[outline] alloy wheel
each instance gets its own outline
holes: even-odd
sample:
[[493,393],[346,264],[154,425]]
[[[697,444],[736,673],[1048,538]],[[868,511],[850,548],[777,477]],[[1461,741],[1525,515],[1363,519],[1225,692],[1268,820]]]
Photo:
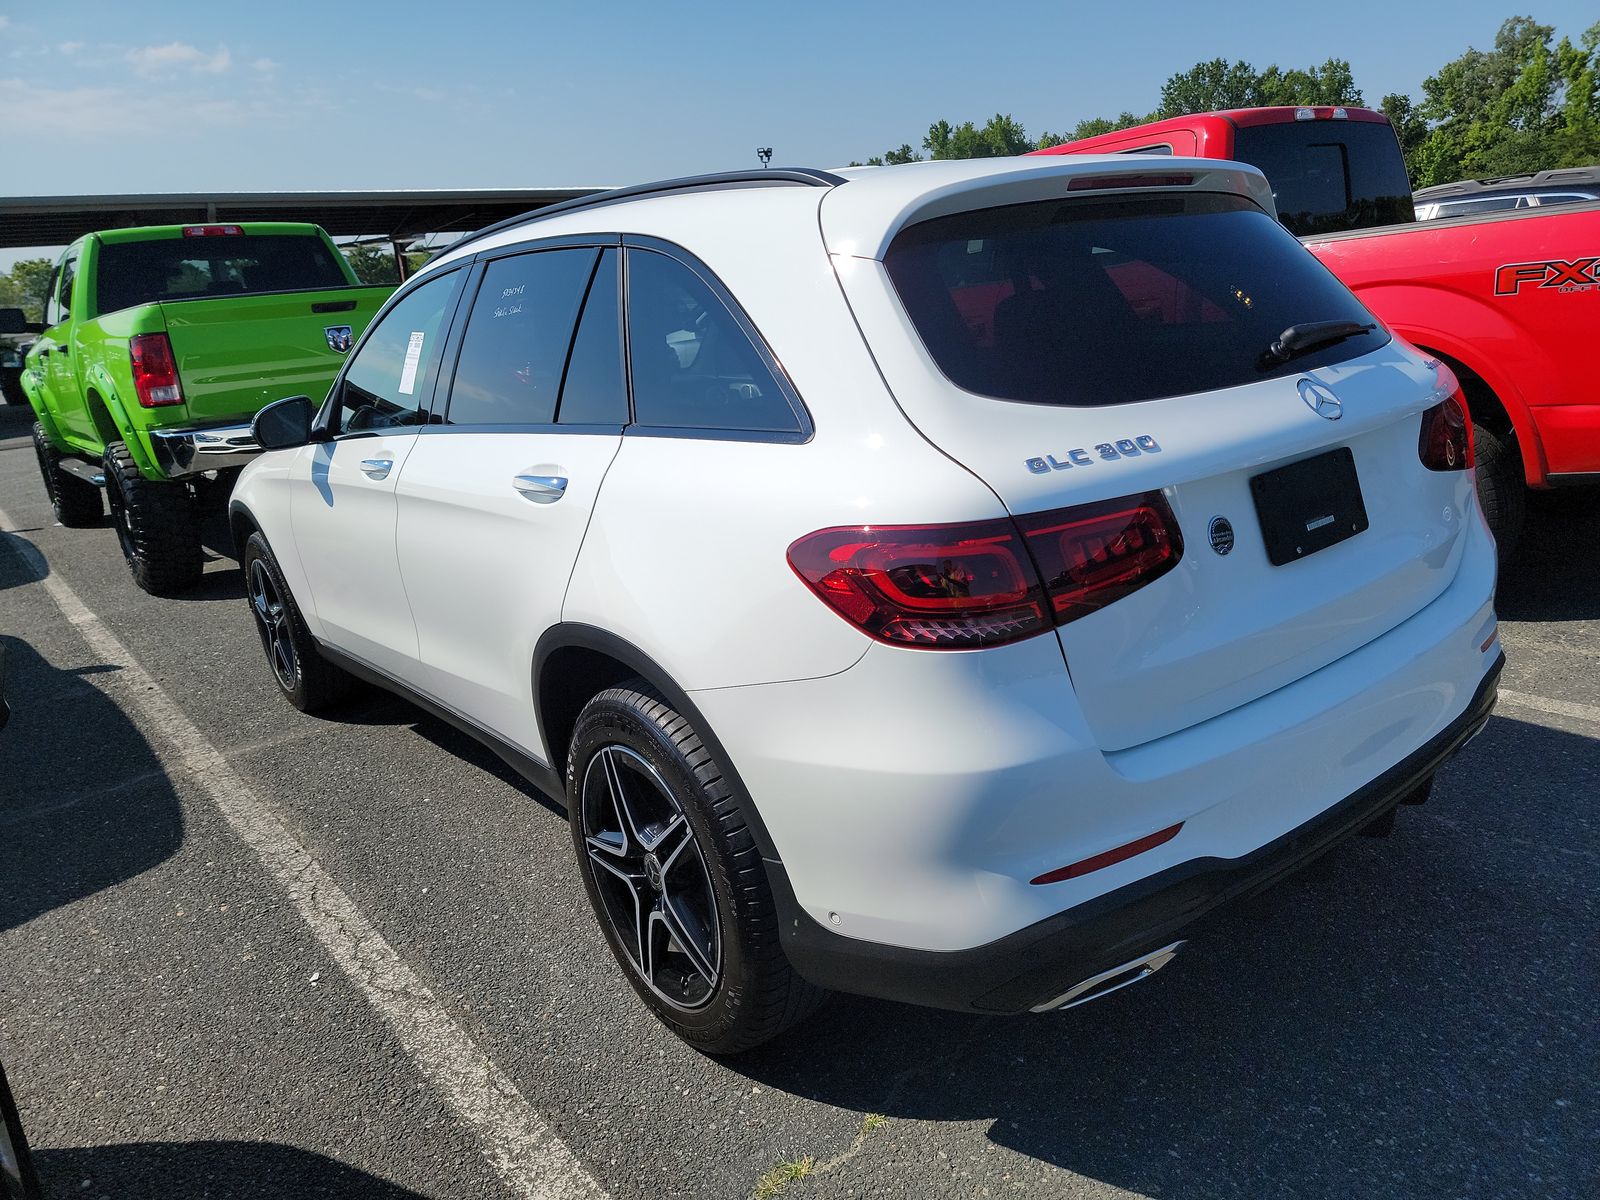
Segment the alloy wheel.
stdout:
[[280,682],[285,689],[292,691],[297,681],[296,658],[289,627],[289,615],[282,597],[263,559],[257,558],[251,564],[248,588],[250,602],[265,651]]
[[602,914],[638,975],[665,1002],[686,1012],[706,1005],[716,993],[721,971],[721,934],[711,876],[684,811],[656,770],[640,754],[618,743],[602,746],[590,759],[581,787],[582,827],[588,862],[601,902]]

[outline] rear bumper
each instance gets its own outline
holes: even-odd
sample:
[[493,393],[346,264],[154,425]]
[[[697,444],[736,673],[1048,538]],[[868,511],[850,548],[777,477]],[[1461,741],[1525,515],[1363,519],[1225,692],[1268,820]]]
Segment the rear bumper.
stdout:
[[1270,886],[1342,841],[1398,803],[1484,727],[1494,705],[1505,655],[1497,655],[1465,709],[1436,735],[1389,770],[1308,821],[1239,858],[1194,858],[1102,895],[984,945],[963,950],[929,952],[834,935],[797,906],[780,864],[767,863],[783,915],[784,947],[797,971],[816,984],[847,992],[964,1011],[1017,1014],[1051,1002],[1085,980],[1164,947],[1226,902]]
[[168,478],[176,478],[210,471],[243,466],[259,453],[261,448],[255,441],[249,424],[199,428],[150,429],[147,436],[157,465]]

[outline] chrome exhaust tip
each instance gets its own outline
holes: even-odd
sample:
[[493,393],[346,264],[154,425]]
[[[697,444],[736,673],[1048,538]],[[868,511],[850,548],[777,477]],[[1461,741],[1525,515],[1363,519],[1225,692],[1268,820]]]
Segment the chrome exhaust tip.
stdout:
[[1107,995],[1147,978],[1172,961],[1186,941],[1180,940],[1164,947],[1082,981],[1056,998],[1034,1007],[1033,1012],[1059,1011],[1078,1006]]

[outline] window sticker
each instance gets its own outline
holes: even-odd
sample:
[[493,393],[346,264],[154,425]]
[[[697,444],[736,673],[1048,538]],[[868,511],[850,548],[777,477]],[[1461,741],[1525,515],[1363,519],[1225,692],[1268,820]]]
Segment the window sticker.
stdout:
[[425,337],[424,331],[413,331],[410,335],[399,384],[399,392],[403,395],[410,395],[414,393],[419,363]]

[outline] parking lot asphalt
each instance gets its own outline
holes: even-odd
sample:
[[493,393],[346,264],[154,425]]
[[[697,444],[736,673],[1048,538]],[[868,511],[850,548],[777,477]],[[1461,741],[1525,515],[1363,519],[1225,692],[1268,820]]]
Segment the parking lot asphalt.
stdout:
[[[1600,821],[1600,494],[1536,497],[1521,557],[1501,582],[1505,698],[1485,732],[1443,770],[1427,805],[1402,809],[1394,836],[1349,842],[1278,887],[1237,905],[1159,977],[1079,1010],[1025,1019],[978,1018],[839,996],[781,1041],[732,1061],[704,1059],[664,1032],[621,980],[582,894],[563,817],[476,744],[403,702],[371,692],[328,719],[302,716],[278,698],[245,608],[238,566],[219,543],[200,590],[181,600],[151,599],[131,585],[111,530],[56,527],[35,470],[26,410],[0,409],[0,637],[8,651],[14,720],[0,736],[0,1048],[51,1195],[458,1197],[606,1193],[613,1197],[1277,1196],[1590,1197],[1600,1193]],[[433,1050],[391,1019],[218,797],[218,771],[239,784],[392,951],[450,1031],[508,1082],[541,1135],[527,1172],[510,1171],[440,1070]],[[198,732],[222,766],[205,769],[175,725]],[[82,601],[75,623],[63,615],[63,594]]]

